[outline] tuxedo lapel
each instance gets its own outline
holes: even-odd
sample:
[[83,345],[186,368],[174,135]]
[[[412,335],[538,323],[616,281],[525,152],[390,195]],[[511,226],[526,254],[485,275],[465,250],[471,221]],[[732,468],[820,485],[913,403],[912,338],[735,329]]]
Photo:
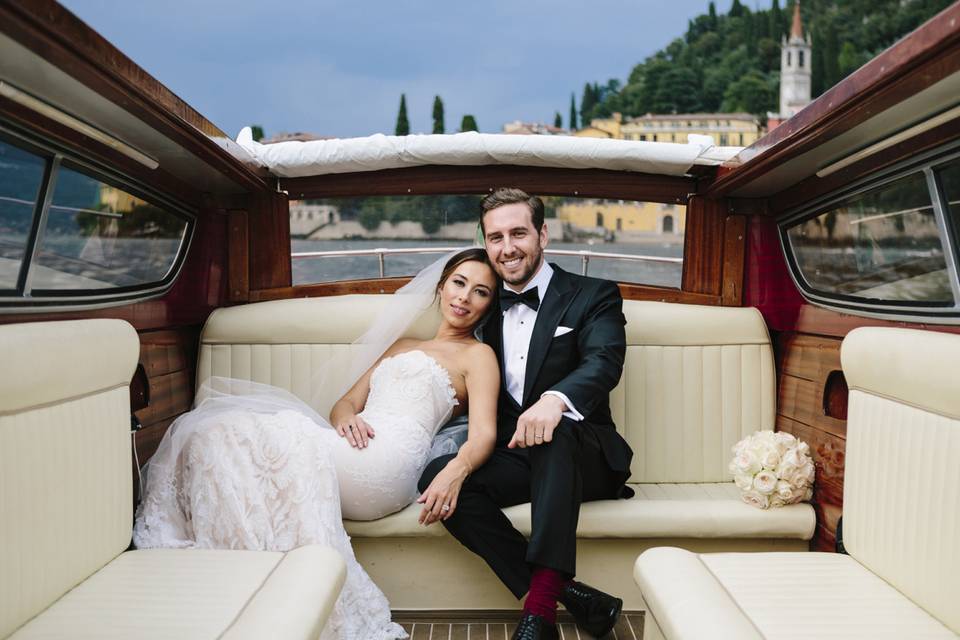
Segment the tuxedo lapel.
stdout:
[[502,373],[506,370],[505,365],[503,343],[503,315],[498,303],[497,308],[492,311],[489,318],[484,326],[483,333],[483,339],[486,344],[493,348],[497,358],[500,372],[501,396],[515,403],[512,397],[507,391],[506,380],[506,376]]
[[550,346],[555,332],[564,313],[574,298],[576,293],[568,274],[553,264],[554,271],[539,309],[529,345],[524,380],[523,401],[522,406],[526,406],[530,394]]

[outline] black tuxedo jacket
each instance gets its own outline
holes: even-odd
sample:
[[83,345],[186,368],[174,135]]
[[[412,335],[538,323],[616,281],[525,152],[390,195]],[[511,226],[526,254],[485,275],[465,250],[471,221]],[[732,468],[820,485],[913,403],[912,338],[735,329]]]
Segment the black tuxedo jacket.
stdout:
[[[565,394],[584,418],[576,427],[594,431],[611,470],[628,475],[632,452],[625,440],[616,432],[609,406],[609,394],[620,380],[625,356],[625,318],[622,311],[622,298],[616,284],[610,281],[571,274],[552,264],[554,272],[540,305],[528,351],[522,403],[518,404],[506,389],[505,376],[501,376],[501,388],[499,396],[497,446],[506,446],[515,431],[517,418],[549,389]],[[492,313],[483,330],[483,340],[495,350],[502,372],[504,368],[502,332],[503,320],[502,311]],[[572,329],[563,335],[554,336],[560,326]]]

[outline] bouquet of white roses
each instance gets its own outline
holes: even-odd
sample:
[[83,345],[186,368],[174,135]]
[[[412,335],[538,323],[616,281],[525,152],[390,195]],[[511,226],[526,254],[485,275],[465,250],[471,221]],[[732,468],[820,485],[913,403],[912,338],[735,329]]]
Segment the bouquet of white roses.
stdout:
[[811,499],[815,470],[808,445],[786,432],[758,431],[737,443],[732,449],[734,457],[729,466],[730,472],[734,474],[734,482],[741,491],[743,502],[761,509],[778,507]]

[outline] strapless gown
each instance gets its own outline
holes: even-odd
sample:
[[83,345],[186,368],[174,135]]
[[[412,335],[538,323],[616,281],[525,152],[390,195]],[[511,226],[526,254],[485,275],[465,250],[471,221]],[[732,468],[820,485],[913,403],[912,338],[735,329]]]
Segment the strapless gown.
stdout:
[[[194,419],[193,432],[176,460],[149,470],[144,497],[137,514],[133,541],[139,549],[156,547],[250,549],[283,551],[307,544],[325,544],[338,550],[348,565],[345,585],[322,636],[326,640],[371,640],[407,637],[400,627],[391,622],[388,600],[356,561],[341,518],[371,520],[399,510],[412,503],[417,494],[416,483],[426,463],[433,436],[450,417],[457,402],[447,371],[423,351],[413,350],[382,360],[371,376],[369,395],[362,416],[377,433],[365,449],[354,449],[327,424],[321,426],[301,412],[287,409],[273,412],[236,409]],[[190,425],[189,412],[177,421]]]

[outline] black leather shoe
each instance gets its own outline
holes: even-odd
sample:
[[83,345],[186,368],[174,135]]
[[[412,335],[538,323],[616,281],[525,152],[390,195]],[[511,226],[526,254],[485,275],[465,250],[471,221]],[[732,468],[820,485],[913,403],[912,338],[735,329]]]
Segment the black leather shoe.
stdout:
[[572,616],[580,628],[596,638],[602,638],[614,628],[622,610],[622,600],[580,582],[573,581],[562,591],[559,600]]
[[559,633],[555,624],[551,624],[542,616],[531,614],[525,614],[520,620],[512,636],[512,640],[559,640]]

